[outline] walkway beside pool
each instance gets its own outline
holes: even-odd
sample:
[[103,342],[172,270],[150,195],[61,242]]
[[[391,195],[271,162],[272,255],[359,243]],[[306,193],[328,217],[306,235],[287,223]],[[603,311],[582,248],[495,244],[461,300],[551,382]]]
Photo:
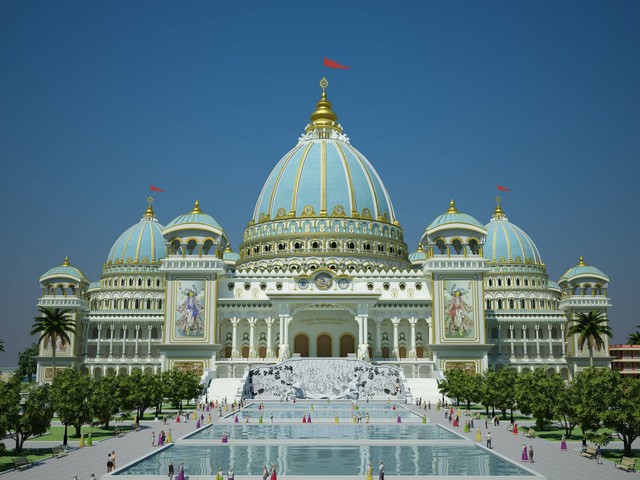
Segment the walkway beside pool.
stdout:
[[[142,422],[140,431],[128,433],[122,437],[95,442],[93,447],[77,448],[72,444],[68,456],[59,459],[55,458],[41,461],[31,468],[21,472],[7,472],[2,478],[21,479],[45,478],[52,480],[71,480],[77,474],[79,480],[87,480],[93,472],[99,478],[116,480],[119,476],[106,475],[107,454],[115,450],[118,470],[124,466],[137,460],[159,448],[151,446],[151,432],[172,429],[173,440],[179,439],[193,432],[197,423],[191,420],[187,424],[170,421],[165,425],[161,422],[148,421]],[[580,442],[569,442],[569,450],[562,453],[558,443],[537,438],[529,439],[523,436],[528,427],[523,424],[517,437],[506,429],[504,421],[500,427],[490,427],[495,452],[519,464],[522,444],[533,445],[535,453],[535,463],[523,465],[551,480],[601,480],[606,475],[607,480],[628,479],[635,475],[613,468],[613,462],[603,460],[603,465],[597,465],[596,461],[579,456]],[[444,411],[429,410],[418,410],[421,414],[425,413],[432,423],[440,424],[472,439],[475,435],[473,431],[466,435],[461,427],[453,429],[444,417]],[[58,445],[58,442],[27,442],[24,447],[48,447]],[[387,472],[387,480],[414,480],[420,477],[399,477]],[[316,476],[307,476],[304,480],[326,480],[327,476],[320,473]],[[139,479],[166,478],[166,472],[158,472],[158,476],[140,476]],[[357,477],[336,477],[335,480],[363,480]],[[254,478],[236,475],[238,480],[257,480],[258,476]],[[484,421],[480,421],[479,425],[483,434],[483,446],[485,432]],[[290,480],[287,476],[279,475],[279,480]],[[214,423],[218,421],[217,415],[212,411]],[[417,407],[409,405],[408,408],[418,411]],[[12,449],[12,444],[8,442],[8,447]],[[465,479],[472,480],[472,476]]]

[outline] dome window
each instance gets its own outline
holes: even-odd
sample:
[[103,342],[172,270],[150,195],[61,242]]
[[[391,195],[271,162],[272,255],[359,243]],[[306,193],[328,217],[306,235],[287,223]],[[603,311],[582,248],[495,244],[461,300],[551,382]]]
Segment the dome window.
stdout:
[[335,265],[331,265],[328,267],[332,270],[336,270],[336,266]]
[[120,282],[120,286],[123,287],[125,286],[125,280],[123,277]]
[[156,282],[156,287],[160,287],[161,284],[160,279],[157,279]]
[[422,289],[422,285],[421,283],[417,283],[415,286],[416,290],[420,291]]
[[491,279],[488,280],[488,285],[489,287],[493,287],[493,280]]
[[187,244],[187,251],[189,255],[192,255],[196,248],[197,244],[197,242],[196,241],[192,239]]
[[233,282],[229,282],[227,286],[229,291],[233,291],[234,287],[234,283]]
[[507,286],[510,287],[511,285],[511,279],[509,278],[507,278]]
[[272,245],[268,244],[264,246],[264,251],[266,252],[270,252],[271,250],[271,246]]
[[503,279],[499,278],[497,280],[497,286],[500,287],[502,286],[502,280]]
[[260,248],[259,246],[255,246],[253,249],[255,254],[258,254],[260,252]]
[[265,291],[267,287],[267,284],[265,283],[261,283],[260,285],[260,289],[263,291]]
[[134,282],[132,278],[129,278],[129,283],[128,281],[129,287],[133,287]]
[[498,299],[497,302],[499,311],[500,310],[503,308],[503,303],[502,299]]
[[348,270],[350,271],[354,271],[355,270],[355,266],[352,264],[348,266]]
[[319,247],[319,242],[315,241],[313,241],[312,244],[312,248],[314,249],[318,249]]
[[531,307],[532,309],[536,309],[536,301],[537,300],[533,299],[531,301]]
[[163,301],[161,300],[162,299],[158,300],[158,309],[162,309],[163,305]]
[[520,307],[521,309],[525,309],[526,307],[525,301],[524,299],[520,299]]
[[378,244],[377,247],[377,251],[381,253],[384,252],[384,245],[380,244]]
[[399,289],[402,291],[403,291],[407,288],[406,287],[405,283],[400,283],[399,285]]
[[134,308],[136,309],[140,309],[140,303],[139,299],[135,299],[134,302]]
[[208,255],[210,251],[213,246],[213,241],[209,240],[206,240],[203,245],[203,246],[202,250],[205,255]]
[[462,243],[459,239],[455,239],[452,243],[452,245],[457,255],[460,255],[462,252]]
[[468,244],[470,252],[475,255],[479,254],[479,245],[477,240],[473,239],[471,239]]
[[281,291],[283,287],[282,283],[277,283],[276,285],[276,289],[279,291]]
[[171,254],[175,255],[179,253],[180,247],[180,241],[177,239],[176,239],[172,241],[170,245],[170,254]]
[[389,247],[389,252],[390,254],[394,254],[395,250],[394,247]]
[[123,307],[125,310],[129,308],[129,301],[128,299],[124,299],[123,303]]
[[491,300],[486,300],[486,309],[489,310],[491,309]]
[[443,239],[438,239],[435,243],[436,246],[439,252],[439,253],[443,255],[447,253],[446,245]]
[[337,242],[333,241],[331,242],[330,243],[330,248],[333,249],[337,249]]
[[388,291],[390,287],[389,283],[384,283],[383,285],[383,289],[386,291]]
[[509,309],[514,309],[514,301],[513,299],[509,299]]
[[370,251],[371,249],[371,245],[367,242],[366,241],[363,245],[363,249],[367,251]]
[[300,250],[302,249],[302,245],[301,242],[295,242],[294,245],[294,250]]
[[279,250],[277,251],[281,251],[285,250],[285,244],[283,243],[278,243],[277,249]]
[[367,285],[367,289],[370,291],[372,291],[374,287],[373,283],[368,283]]
[[250,283],[245,283],[244,285],[244,289],[245,291],[249,291],[251,287]]
[[351,241],[347,243],[347,248],[351,250],[354,250],[355,248],[355,243]]
[[515,283],[518,288],[520,285],[520,279],[518,278],[516,278]]
[[151,300],[149,299],[147,299],[146,304],[146,309],[149,310],[151,309]]
[[141,278],[138,278],[137,281],[137,286],[140,287],[142,286],[142,282],[143,283]]
[[524,282],[524,286],[528,286],[529,284],[529,283],[528,279],[525,279]]

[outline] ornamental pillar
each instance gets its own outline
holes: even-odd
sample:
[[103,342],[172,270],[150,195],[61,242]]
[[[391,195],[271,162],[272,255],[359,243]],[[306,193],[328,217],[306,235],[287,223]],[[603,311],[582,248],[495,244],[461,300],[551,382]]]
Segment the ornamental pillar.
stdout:
[[121,356],[123,359],[126,358],[126,342],[128,329],[127,325],[123,325],[123,330],[122,347],[122,351]]
[[562,357],[564,358],[566,354],[565,335],[565,329],[564,325],[565,324],[561,325],[561,337],[562,353]]
[[152,345],[152,328],[153,328],[151,324],[149,324],[148,327],[148,342],[147,359],[150,359],[151,357]]
[[535,331],[536,351],[536,358],[539,359],[540,359],[540,341],[539,330],[539,326],[537,323],[535,326]]
[[497,328],[498,332],[498,357],[501,358],[502,358],[502,328],[501,324],[498,324]]
[[512,360],[515,359],[514,336],[515,332],[514,331],[514,327],[511,323],[511,325],[509,325],[510,333],[510,350],[511,348],[510,356]]
[[109,348],[109,359],[111,360],[113,357],[113,349],[114,335],[115,325],[111,323],[110,327],[110,331]]
[[231,359],[235,359],[239,357],[237,346],[237,328],[239,321],[238,317],[236,316],[235,316],[230,319],[232,326],[232,344]]
[[257,319],[252,315],[248,320],[250,330],[249,341],[249,358],[252,359],[256,358],[255,341],[254,342],[255,326]]
[[135,328],[135,348],[134,355],[137,360],[139,353],[139,343],[140,335],[139,333],[140,329],[140,325],[136,323]]
[[410,317],[409,320],[411,332],[411,344],[409,354],[409,358],[413,359],[417,359],[416,340],[416,327],[417,319],[414,317]]
[[356,316],[356,320],[359,327],[358,331],[359,335],[358,342],[358,358],[364,361],[369,361],[368,342],[368,330],[367,326],[368,318],[368,314],[361,314]]
[[288,314],[279,314],[280,322],[280,335],[279,356],[279,360],[281,361],[285,360],[290,357],[289,344],[289,323],[292,317]]
[[377,318],[375,319],[376,329],[376,336],[374,346],[374,356],[380,359],[382,355],[381,350],[381,345],[382,341],[381,330],[382,319]]
[[524,358],[527,358],[527,329],[525,325],[523,325],[522,328],[523,348],[523,353]]
[[552,325],[550,324],[548,324],[548,335],[549,353],[549,357],[552,358],[554,357],[553,349],[552,334]]
[[273,354],[272,333],[272,329],[274,321],[273,317],[270,316],[265,319],[267,326],[267,346],[266,357],[269,359],[273,358]]
[[96,357],[98,360],[101,356],[101,335],[103,323],[99,323],[98,326],[98,331],[97,346]]
[[398,327],[400,319],[398,317],[394,317],[391,319],[393,326],[393,354],[395,359],[398,360],[400,359],[399,351],[398,336]]

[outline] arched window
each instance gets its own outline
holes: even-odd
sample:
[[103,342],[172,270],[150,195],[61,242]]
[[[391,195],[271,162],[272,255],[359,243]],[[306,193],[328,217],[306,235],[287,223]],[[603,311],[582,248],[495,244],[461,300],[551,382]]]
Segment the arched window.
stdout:
[[513,299],[509,299],[509,307],[510,309],[514,309],[514,301]]
[[347,248],[351,250],[354,250],[355,248],[355,243],[351,241],[347,243]]
[[486,309],[490,310],[491,308],[491,302],[488,298],[486,301]]
[[503,308],[503,303],[502,299],[498,299],[497,301],[498,307],[499,310]]
[[187,251],[189,255],[192,255],[194,252],[197,246],[197,242],[196,241],[192,239],[187,244]]
[[455,239],[452,243],[452,245],[456,253],[456,254],[460,255],[462,252],[462,243],[459,239]]
[[208,255],[210,251],[214,244],[212,240],[209,239],[204,242],[202,252],[206,255]]
[[180,241],[177,239],[175,239],[171,242],[170,253],[175,255],[179,253],[180,249]]
[[152,300],[148,299],[146,301],[146,309],[151,309],[151,301]]
[[478,242],[474,239],[470,239],[472,240],[469,240],[469,249],[472,254],[476,254],[476,256],[479,252],[479,246]]
[[140,309],[140,301],[139,299],[135,299],[134,302],[134,308],[136,309]]
[[525,301],[524,299],[520,299],[520,307],[521,309],[525,309],[526,307]]
[[489,287],[493,287],[493,280],[491,279],[488,280],[488,285]]
[[337,242],[333,241],[331,242],[330,243],[330,248],[333,249],[337,249]]
[[438,239],[435,243],[436,246],[440,254],[446,254],[446,245],[443,239]]

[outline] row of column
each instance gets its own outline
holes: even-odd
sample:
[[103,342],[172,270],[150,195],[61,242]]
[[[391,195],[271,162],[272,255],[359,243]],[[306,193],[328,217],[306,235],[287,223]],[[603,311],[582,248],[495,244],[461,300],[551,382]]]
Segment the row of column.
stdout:
[[[369,361],[368,338],[368,314],[358,314],[354,317],[358,325],[358,358]],[[293,317],[288,314],[280,314],[279,319],[279,360],[290,358],[289,331],[289,325]],[[238,327],[241,317],[234,316],[229,319],[232,326],[232,343],[231,358],[240,358],[240,352],[238,348]],[[249,326],[249,358],[257,358],[257,353],[255,346],[255,328],[258,318],[250,315],[247,319]],[[417,317],[412,317],[408,319],[411,328],[409,358],[417,358],[416,331]],[[264,319],[267,326],[267,347],[266,358],[274,358],[274,353],[272,347],[272,328],[275,321],[273,317],[269,316]],[[391,320],[393,327],[393,353],[396,358],[400,358],[398,328],[401,318],[394,316]],[[374,356],[381,357],[381,344],[382,337],[381,328],[382,320],[375,319],[376,329]]]
[[[112,359],[114,355],[115,334],[116,324],[110,324],[110,337],[104,339],[108,344],[108,358]],[[141,340],[142,340],[140,331],[142,330],[139,324],[135,324],[135,337],[131,340],[135,341],[134,350],[134,356],[137,357],[139,356]],[[103,323],[98,323],[98,331],[96,357],[100,358],[102,354],[102,335]],[[122,355],[126,355],[126,345],[128,340],[128,331],[130,327],[129,325],[123,325],[122,330],[123,334],[121,339],[118,340],[122,342]],[[152,334],[153,324],[148,324],[148,335],[146,340],[147,344],[147,357],[151,357],[152,343]],[[88,328],[85,328],[84,333],[84,344],[87,346]],[[161,333],[159,339],[163,338],[164,325],[160,325]]]
[[[510,344],[510,357],[515,357],[515,327],[512,323],[509,327],[510,334],[508,339]],[[540,326],[534,324],[535,336],[536,357],[540,358],[540,345],[541,341],[539,332]],[[522,336],[523,352],[524,356],[527,356],[527,339],[528,325],[522,325]],[[554,340],[551,335],[553,326],[548,323],[548,337],[549,355],[553,356],[553,344]],[[502,325],[498,323],[498,352],[499,356],[502,356],[503,339],[502,338]],[[564,331],[565,329],[564,325],[560,325],[561,333],[561,338],[557,340],[561,340],[562,356],[564,357],[566,352],[566,348],[564,339],[565,337]]]

